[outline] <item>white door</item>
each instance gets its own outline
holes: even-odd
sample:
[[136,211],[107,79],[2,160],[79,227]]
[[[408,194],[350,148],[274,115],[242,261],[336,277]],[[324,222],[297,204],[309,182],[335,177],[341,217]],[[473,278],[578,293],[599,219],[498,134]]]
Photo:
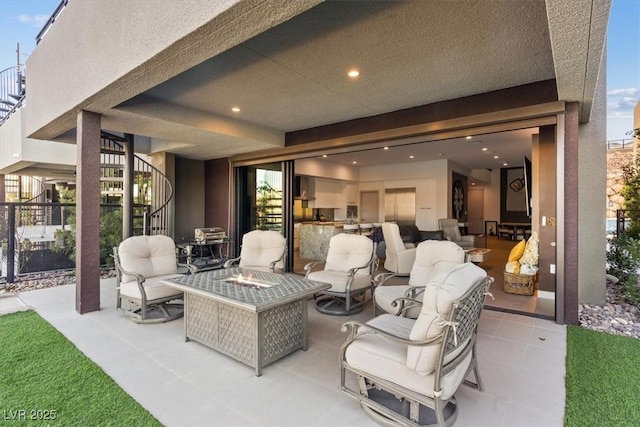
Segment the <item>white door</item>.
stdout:
[[468,234],[482,234],[484,231],[484,189],[480,188],[472,189],[468,189],[468,208],[467,213],[468,223]]

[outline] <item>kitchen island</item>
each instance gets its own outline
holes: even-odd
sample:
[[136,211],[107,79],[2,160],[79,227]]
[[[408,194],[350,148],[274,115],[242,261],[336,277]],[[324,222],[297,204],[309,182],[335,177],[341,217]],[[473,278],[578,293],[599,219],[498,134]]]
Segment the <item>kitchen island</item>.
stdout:
[[316,261],[325,261],[328,251],[330,238],[334,235],[343,232],[344,222],[330,222],[315,221],[311,222],[305,222],[301,223],[299,228],[300,242],[300,258]]

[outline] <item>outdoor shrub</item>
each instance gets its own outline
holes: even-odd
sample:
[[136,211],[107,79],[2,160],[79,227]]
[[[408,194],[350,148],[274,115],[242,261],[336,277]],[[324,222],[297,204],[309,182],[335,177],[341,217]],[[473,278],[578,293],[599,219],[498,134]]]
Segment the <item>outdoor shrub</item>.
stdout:
[[638,271],[640,268],[640,240],[631,236],[627,233],[623,233],[609,241],[609,247],[607,253],[607,273],[616,277],[620,280],[624,296],[630,302],[637,305],[640,304],[640,288],[638,285]]

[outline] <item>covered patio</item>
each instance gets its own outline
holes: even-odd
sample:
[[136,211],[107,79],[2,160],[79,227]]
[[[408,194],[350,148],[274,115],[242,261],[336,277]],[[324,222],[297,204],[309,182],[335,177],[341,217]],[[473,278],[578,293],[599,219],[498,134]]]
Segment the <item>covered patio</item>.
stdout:
[[[197,343],[184,341],[183,320],[154,325],[136,325],[115,308],[115,279],[102,279],[101,284],[101,309],[84,315],[75,311],[75,285],[64,285],[0,298],[0,314],[31,307],[69,339],[165,426],[288,425],[307,426],[374,425],[354,400],[339,391],[339,348],[346,338],[339,328],[346,320],[367,320],[373,316],[371,304],[359,314],[348,317],[325,316],[317,312],[309,301],[309,350],[300,350],[265,368],[261,377],[255,377],[253,369]],[[566,327],[551,321],[493,311],[485,309],[481,318],[478,341],[479,364],[486,391],[482,392],[462,386],[457,393],[460,410],[455,426],[563,426],[565,398]]]

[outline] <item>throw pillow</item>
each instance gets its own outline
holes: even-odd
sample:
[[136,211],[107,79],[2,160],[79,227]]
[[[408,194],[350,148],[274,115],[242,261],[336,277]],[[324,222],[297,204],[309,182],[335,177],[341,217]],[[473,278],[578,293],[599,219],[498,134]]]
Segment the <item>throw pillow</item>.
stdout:
[[508,262],[515,261],[519,260],[523,254],[525,249],[526,242],[522,239],[518,244],[517,243],[511,251],[508,258]]

